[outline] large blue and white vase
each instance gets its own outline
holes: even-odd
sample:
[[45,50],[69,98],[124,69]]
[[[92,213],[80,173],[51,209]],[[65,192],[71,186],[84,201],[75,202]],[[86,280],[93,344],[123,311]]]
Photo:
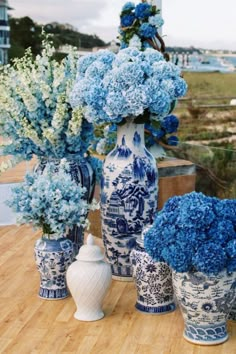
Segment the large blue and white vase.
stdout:
[[[80,159],[71,157],[71,158],[64,159],[67,161],[69,168],[68,172],[72,180],[76,182],[78,185],[82,185],[82,187],[86,187],[85,199],[89,202],[91,202],[93,197],[95,185],[95,173],[90,163],[86,158]],[[75,255],[77,255],[79,250],[81,246],[84,242],[84,228],[81,226],[75,226],[68,232],[67,237],[73,242]],[[43,173],[44,169],[48,164],[52,165],[55,170],[55,174],[58,170],[58,166],[60,165],[61,161],[60,159],[41,158],[38,164],[35,168],[35,171],[39,173]]]
[[136,309],[142,312],[150,314],[165,314],[174,311],[176,307],[174,300],[174,292],[172,284],[172,273],[170,268],[165,262],[155,262],[144,249],[144,243],[142,238],[136,240],[136,247],[131,252],[130,256],[132,267],[132,272],[137,292]]
[[66,281],[66,273],[67,269],[72,262],[74,258],[74,249],[72,241],[65,237],[57,239],[49,239],[47,235],[45,235],[36,241],[34,249],[35,258],[37,267],[40,274],[40,280],[39,297],[50,300],[57,300],[62,299],[68,296],[68,291]]
[[145,147],[144,142],[144,125],[131,122],[118,127],[117,134],[117,143],[115,147],[107,156],[104,162],[103,169],[103,174],[101,182],[101,206],[102,228],[102,235],[106,253],[107,261],[111,264],[113,279],[128,281],[132,281],[132,270],[130,260],[130,253],[136,242],[136,240],[141,234],[144,227],[152,223],[154,214],[157,208],[158,186],[158,175],[155,159]]
[[193,343],[203,345],[213,345],[223,343],[228,339],[227,326],[227,317],[233,304],[236,294],[236,272],[228,274],[226,271],[222,271],[217,275],[207,276],[200,272],[192,272],[180,273],[173,271],[172,273],[173,285],[176,297],[179,303],[185,323],[184,336],[185,339]]
[[230,311],[228,316],[228,320],[235,322],[236,322],[236,297],[233,305]]

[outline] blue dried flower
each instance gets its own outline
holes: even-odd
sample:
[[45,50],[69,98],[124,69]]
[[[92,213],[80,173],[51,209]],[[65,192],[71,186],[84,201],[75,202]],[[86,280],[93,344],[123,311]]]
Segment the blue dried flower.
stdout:
[[150,16],[151,15],[152,7],[150,4],[146,3],[141,3],[137,5],[135,9],[135,14],[136,18],[141,19],[141,20],[146,18]]
[[150,39],[154,37],[155,37],[155,36],[157,32],[157,30],[155,26],[150,25],[150,24],[145,22],[144,24],[143,22],[139,29],[138,33],[141,37],[146,38],[150,38]]
[[179,142],[179,140],[177,136],[171,136],[167,138],[167,144],[171,146],[177,146]]
[[179,119],[174,115],[169,115],[163,119],[161,123],[161,126],[168,134],[176,132],[178,128],[179,124]]
[[127,15],[121,16],[121,26],[126,27],[128,27],[132,25],[135,19],[135,16],[131,14],[129,14]]
[[122,12],[126,11],[125,12],[131,11],[135,9],[135,4],[132,2],[127,2],[127,4],[126,2],[122,8]]

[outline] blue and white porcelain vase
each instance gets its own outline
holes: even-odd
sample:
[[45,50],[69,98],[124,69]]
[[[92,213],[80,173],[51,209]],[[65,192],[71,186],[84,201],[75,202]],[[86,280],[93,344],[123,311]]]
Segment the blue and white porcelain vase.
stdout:
[[102,179],[101,184],[101,204],[102,232],[107,260],[111,264],[113,279],[128,281],[132,281],[132,272],[130,260],[130,253],[135,244],[137,237],[141,235],[143,228],[151,223],[157,208],[158,186],[158,175],[155,159],[145,147],[144,142],[144,124],[135,124],[130,121],[123,125],[118,127],[117,136],[117,143],[115,147],[107,156],[104,162]]
[[[84,158],[82,159],[74,158],[73,157],[65,159],[69,165],[69,169],[68,173],[70,174],[72,180],[73,180],[78,184],[82,185],[82,187],[86,187],[85,199],[89,202],[91,202],[93,197],[95,185],[95,174],[93,170],[91,165],[88,160]],[[75,225],[68,233],[67,237],[73,242],[75,255],[78,254],[79,249],[84,242],[84,229],[81,225],[80,227]],[[58,170],[58,167],[62,160],[58,159],[44,158],[40,159],[38,164],[35,168],[35,171],[42,174],[45,168],[48,164],[52,165],[55,169],[55,174]]]
[[175,310],[174,293],[172,283],[172,275],[170,267],[165,262],[154,262],[153,260],[144,249],[144,243],[142,238],[136,240],[136,247],[131,252],[130,257],[132,266],[133,276],[137,292],[137,299],[135,307],[138,310],[145,313],[156,314],[163,314],[171,312]]
[[[236,322],[236,297],[233,305],[230,311],[228,316],[228,320]],[[236,287],[236,284],[235,285]]]
[[67,269],[72,262],[74,258],[74,252],[73,243],[68,238],[64,237],[57,239],[49,239],[48,235],[44,235],[44,236],[36,241],[34,249],[36,263],[38,270],[40,274],[40,282],[39,297],[44,298],[42,299],[57,300],[62,299],[68,296],[68,291],[66,281],[66,273]]
[[213,345],[225,342],[228,338],[226,322],[228,314],[233,304],[236,294],[235,289],[236,281],[235,272],[229,274],[225,271],[223,271],[217,275],[207,276],[200,272],[192,272],[180,273],[173,271],[173,285],[176,297],[179,303],[183,316],[185,324],[184,335],[185,339],[193,343],[203,345]]

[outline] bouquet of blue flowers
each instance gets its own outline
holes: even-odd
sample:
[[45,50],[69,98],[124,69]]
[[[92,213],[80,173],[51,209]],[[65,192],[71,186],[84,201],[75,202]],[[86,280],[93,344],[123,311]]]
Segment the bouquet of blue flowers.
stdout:
[[19,216],[18,221],[20,224],[27,223],[37,228],[42,228],[44,234],[55,238],[59,238],[64,235],[75,225],[84,227],[88,225],[88,221],[86,216],[89,209],[95,210],[98,207],[95,201],[89,205],[85,199],[86,188],[78,185],[71,178],[67,171],[69,166],[63,158],[56,174],[52,165],[48,164],[42,175],[35,172],[26,174],[24,182],[13,189],[12,199],[7,201],[7,205],[11,207]]
[[152,226],[145,235],[145,247],[150,256],[157,261],[165,261],[173,269],[178,272],[199,271],[208,275],[212,274],[215,275],[225,269],[229,272],[236,271],[236,200],[223,200],[213,197],[208,197],[201,193],[194,192],[181,196],[176,196],[169,199],[165,204],[162,210],[158,213]]
[[186,94],[187,87],[186,83],[180,74],[180,69],[170,62],[166,62],[163,56],[160,52],[153,49],[147,49],[143,52],[133,48],[122,49],[117,55],[107,50],[84,56],[78,60],[78,69],[76,81],[71,94],[70,99],[71,104],[74,109],[83,109],[83,113],[88,121],[95,124],[113,123],[118,124],[122,124],[129,118],[136,123],[150,123],[154,126],[171,112],[178,98]]
[[120,15],[120,24],[119,31],[120,35],[121,49],[129,47],[134,47],[140,50],[144,50],[149,47],[151,47],[160,51],[163,52],[165,51],[165,45],[163,40],[158,33],[158,29],[164,24],[164,22],[160,14],[160,10],[155,6],[144,1],[136,5],[132,2],[127,2],[122,8]]
[[72,156],[78,159],[86,153],[93,135],[93,125],[87,122],[80,107],[76,109],[72,110],[69,100],[69,94],[74,83],[76,75],[76,68],[78,56],[73,49],[70,54],[59,63],[53,57],[54,49],[49,39],[47,37],[43,42],[43,50],[41,55],[39,55],[34,59],[30,49],[26,50],[24,57],[19,59],[15,59],[13,65],[8,65],[0,67],[0,136],[5,138],[5,143],[2,149],[3,154],[17,156],[22,160],[30,160],[32,156],[57,158],[59,159]]

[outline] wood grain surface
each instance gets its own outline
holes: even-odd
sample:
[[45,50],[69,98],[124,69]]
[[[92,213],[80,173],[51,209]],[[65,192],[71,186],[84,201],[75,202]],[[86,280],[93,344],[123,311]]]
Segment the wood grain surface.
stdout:
[[[183,328],[183,320],[179,309],[167,315],[149,315],[138,312],[134,307],[136,299],[136,291],[133,283],[126,283],[113,280],[104,302],[105,317],[101,320],[93,322],[82,322],[74,319],[75,305],[71,296],[63,300],[52,301],[40,299],[37,295],[39,286],[39,274],[36,268],[33,252],[34,243],[40,236],[40,232],[35,232],[29,226],[6,226],[0,228],[0,353],[13,354],[55,354],[66,353],[95,354],[236,354],[236,324],[228,322],[229,340],[223,344],[211,347],[206,347],[191,344],[182,338]],[[100,238],[97,243],[102,244]]]

